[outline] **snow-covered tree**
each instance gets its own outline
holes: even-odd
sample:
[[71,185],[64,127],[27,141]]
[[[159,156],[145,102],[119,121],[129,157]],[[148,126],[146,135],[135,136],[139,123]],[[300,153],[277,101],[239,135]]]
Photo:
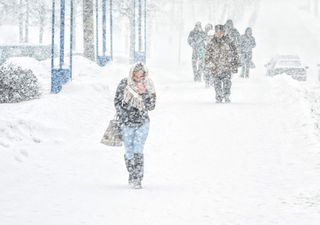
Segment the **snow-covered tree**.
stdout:
[[39,84],[37,78],[31,70],[25,70],[13,64],[5,65],[0,67],[0,103],[13,103],[30,100],[36,98],[40,97],[40,89]]

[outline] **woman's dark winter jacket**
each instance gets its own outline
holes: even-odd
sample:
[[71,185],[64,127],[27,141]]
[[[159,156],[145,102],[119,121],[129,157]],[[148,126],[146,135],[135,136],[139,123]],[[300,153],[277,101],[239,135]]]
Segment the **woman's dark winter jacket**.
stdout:
[[124,91],[128,83],[128,79],[124,77],[124,80],[123,78],[118,86],[115,97],[114,102],[117,114],[120,118],[121,124],[131,127],[139,127],[143,125],[144,123],[149,121],[148,111],[152,111],[155,107],[156,99],[156,94],[154,93],[152,94],[147,92],[147,93],[142,94],[143,102],[144,100],[145,110],[141,111],[134,107],[123,101],[124,95]]

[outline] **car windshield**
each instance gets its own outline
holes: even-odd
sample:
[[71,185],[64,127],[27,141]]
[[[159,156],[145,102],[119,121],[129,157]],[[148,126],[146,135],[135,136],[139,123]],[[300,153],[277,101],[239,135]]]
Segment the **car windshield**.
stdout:
[[297,60],[280,60],[282,61],[278,61],[275,66],[277,68],[284,68],[282,67],[289,68],[301,68],[302,66],[301,62]]

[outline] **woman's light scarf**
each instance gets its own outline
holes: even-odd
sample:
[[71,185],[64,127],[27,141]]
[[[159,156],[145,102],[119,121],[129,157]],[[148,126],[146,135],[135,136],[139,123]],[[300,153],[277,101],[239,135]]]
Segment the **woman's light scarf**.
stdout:
[[136,108],[140,111],[144,111],[145,107],[143,99],[142,94],[139,94],[138,89],[137,82],[133,80],[134,71],[135,72],[137,72],[141,70],[144,72],[144,79],[142,82],[146,87],[148,95],[149,94],[154,94],[155,90],[154,85],[152,81],[149,77],[148,71],[146,67],[143,63],[139,62],[135,64],[134,64],[129,73],[128,84],[125,89],[124,92],[124,97],[123,101],[131,106]]

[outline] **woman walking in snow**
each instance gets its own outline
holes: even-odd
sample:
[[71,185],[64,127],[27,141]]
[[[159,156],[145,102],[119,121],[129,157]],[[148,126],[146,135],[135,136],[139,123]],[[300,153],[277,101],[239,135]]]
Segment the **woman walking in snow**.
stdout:
[[122,137],[125,149],[125,155],[124,155],[126,167],[129,173],[129,177],[128,184],[134,188],[141,188],[141,183],[144,173],[144,158],[143,151],[149,130],[149,120],[148,111],[155,109],[156,95],[154,85],[152,81],[149,77],[147,68],[143,63],[139,62],[132,67],[129,73],[129,77],[122,79],[117,89],[114,101],[115,107],[121,123],[122,131]]

